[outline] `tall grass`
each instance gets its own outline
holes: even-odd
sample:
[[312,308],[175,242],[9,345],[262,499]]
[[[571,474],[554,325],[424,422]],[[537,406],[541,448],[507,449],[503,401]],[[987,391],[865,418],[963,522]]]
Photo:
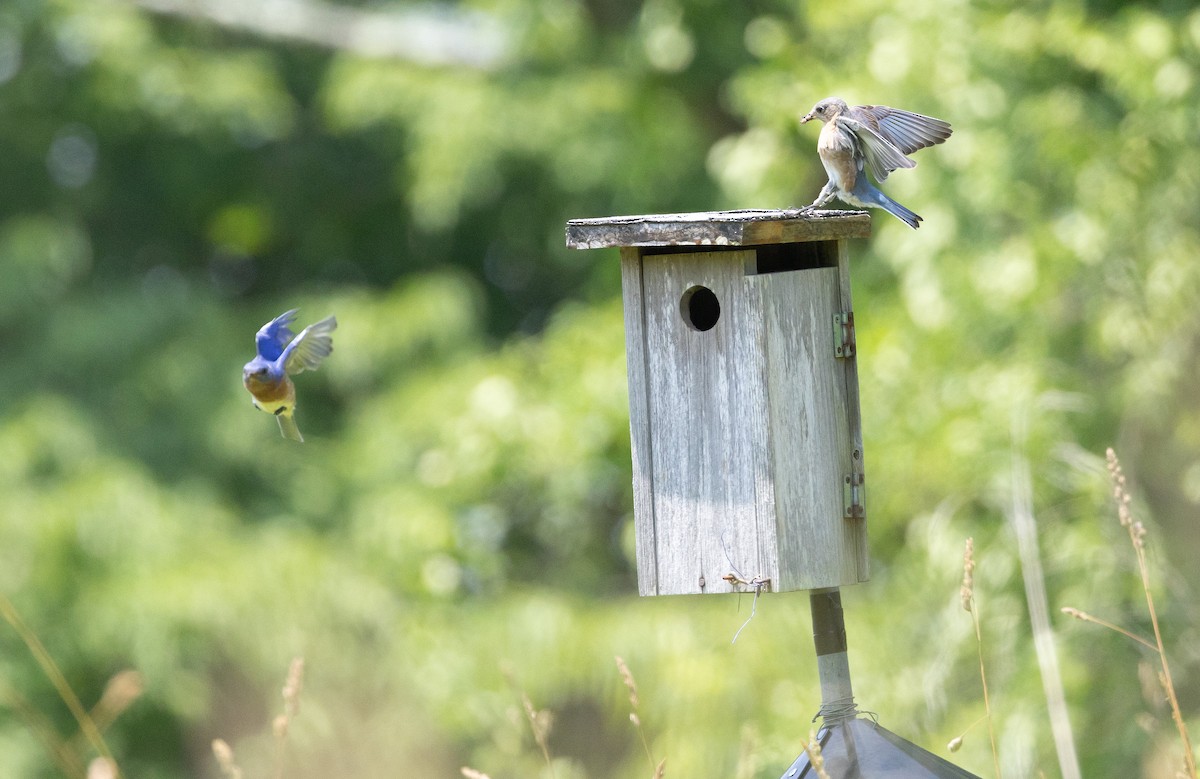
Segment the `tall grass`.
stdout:
[[[274,776],[278,779],[283,779],[285,773],[286,741],[292,722],[299,713],[300,697],[302,689],[305,664],[303,657],[296,657],[291,661],[285,683],[282,689],[284,708],[282,713],[276,716],[272,723],[272,729],[275,740]],[[212,743],[213,755],[223,776],[227,779],[243,779],[244,772],[237,762],[232,748],[225,740],[217,738]]]
[[1010,522],[1016,540],[1034,649],[1046,701],[1051,733],[1063,779],[1081,779],[1082,774],[1056,649],[1038,535],[1038,529],[1033,507],[1032,473],[1029,461],[1019,450],[1026,440],[1026,418],[1023,414],[1014,417],[1013,426],[1014,447],[1012,452]]
[[[962,606],[972,617],[977,644],[979,666],[985,710],[984,718],[987,723],[996,779],[1001,779],[999,760],[984,659],[982,633],[977,604],[975,598],[974,577],[975,563],[973,538],[966,538],[963,560],[963,578],[960,587],[960,598]],[[961,736],[954,740],[961,744]],[[956,748],[956,744],[951,742],[952,749]]]
[[632,673],[622,657],[616,655],[615,659],[620,676],[629,693],[629,698],[631,710],[629,718],[639,734],[649,765],[652,771],[652,779],[662,779],[665,771],[665,757],[656,766],[638,712],[640,701],[637,685]]
[[1125,476],[1114,450],[1110,448],[1106,451],[1107,466],[1112,484],[1112,493],[1116,503],[1119,523],[1126,530],[1135,555],[1154,635],[1154,643],[1123,628],[1073,607],[1063,607],[1062,612],[1075,618],[1112,630],[1137,642],[1155,653],[1159,663],[1158,681],[1164,692],[1182,745],[1185,775],[1191,779],[1197,779],[1197,769],[1194,749],[1177,698],[1164,644],[1162,633],[1152,591],[1152,584],[1146,558],[1146,526],[1134,517],[1131,508],[1132,498],[1128,490]]
[[[63,739],[47,717],[6,683],[0,690],[0,695],[21,717],[42,743],[50,757],[63,773],[71,779],[103,776],[115,779],[121,775],[118,765],[102,735],[103,731],[142,694],[141,676],[133,671],[123,671],[110,679],[100,700],[91,711],[86,709],[33,629],[29,627],[9,598],[0,592],[0,615],[19,636],[78,724],[79,738]],[[84,770],[85,747],[90,747],[97,755]]]

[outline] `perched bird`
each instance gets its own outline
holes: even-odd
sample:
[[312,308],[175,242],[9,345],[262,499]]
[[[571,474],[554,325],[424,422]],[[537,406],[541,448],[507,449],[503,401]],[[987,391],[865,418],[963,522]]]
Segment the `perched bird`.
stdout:
[[315,370],[332,351],[331,333],[338,326],[335,317],[330,316],[307,327],[295,338],[289,326],[296,316],[298,309],[293,309],[282,314],[260,328],[255,337],[257,355],[243,368],[243,383],[252,396],[254,406],[276,416],[283,436],[301,442],[303,438],[294,420],[295,398],[295,387],[289,376],[307,370]]
[[801,125],[815,118],[825,122],[818,139],[818,153],[829,179],[814,202],[802,210],[807,211],[824,205],[835,196],[852,206],[882,208],[916,229],[922,217],[883,194],[863,173],[868,170],[877,183],[882,183],[893,170],[916,167],[908,155],[923,148],[944,142],[953,133],[950,124],[942,120],[886,106],[849,106],[841,98],[831,97],[818,102],[812,110],[800,119]]

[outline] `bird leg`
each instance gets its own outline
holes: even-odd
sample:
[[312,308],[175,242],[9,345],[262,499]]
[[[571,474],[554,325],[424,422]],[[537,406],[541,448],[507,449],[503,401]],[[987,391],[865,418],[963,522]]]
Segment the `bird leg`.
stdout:
[[825,205],[836,196],[834,181],[830,180],[822,189],[815,200],[809,205],[799,209],[800,213],[806,213]]

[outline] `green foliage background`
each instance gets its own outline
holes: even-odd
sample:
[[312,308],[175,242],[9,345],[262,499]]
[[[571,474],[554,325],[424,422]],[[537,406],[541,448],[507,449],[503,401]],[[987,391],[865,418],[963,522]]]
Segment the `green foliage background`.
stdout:
[[[1102,450],[1115,443],[1142,502],[1173,666],[1191,724],[1200,709],[1195,516],[1200,497],[1200,12],[1184,2],[720,2],[701,0],[476,0],[442,10],[484,17],[508,44],[498,66],[412,64],[279,39],[110,0],[10,0],[0,11],[0,583],[88,703],[121,668],[141,671],[147,692],[107,735],[127,776],[216,776],[209,741],[229,739],[249,777],[270,773],[270,725],[289,658],[303,654],[309,666],[301,713],[290,732],[287,776],[453,776],[470,764],[496,778],[547,775],[520,711],[518,687],[557,716],[551,740],[557,778],[649,775],[612,657],[624,655],[641,685],[641,719],[668,776],[778,777],[794,758],[819,703],[804,595],[769,595],[736,645],[728,643],[750,606],[733,598],[636,599],[623,338],[616,256],[563,248],[568,217],[806,204],[823,183],[812,129],[795,118],[829,93],[948,118],[956,134],[888,182],[888,192],[927,218],[915,233],[880,212],[872,239],[852,245],[874,579],[844,592],[856,694],[884,725],[936,752],[983,713],[972,627],[957,601],[964,537],[976,537],[978,598],[1005,776],[1058,775],[1008,516],[1013,453],[1032,462],[1041,547],[1084,776],[1168,776],[1179,761],[1173,729],[1136,644],[1057,614],[1071,604],[1144,632],[1147,622],[1129,548],[1108,504]],[[298,382],[304,447],[279,438],[273,421],[252,409],[238,379],[258,325],[297,305],[302,325],[333,312],[340,320],[333,359]],[[72,720],[14,633],[0,633],[0,774],[54,776],[54,766],[11,701],[28,698],[66,735]],[[981,725],[953,760],[989,776],[991,756]]]

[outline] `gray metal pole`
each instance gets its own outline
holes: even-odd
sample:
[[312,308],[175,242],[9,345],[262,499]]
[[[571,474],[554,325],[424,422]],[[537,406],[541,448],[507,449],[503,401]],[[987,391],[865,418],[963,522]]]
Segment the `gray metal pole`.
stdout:
[[827,727],[856,717],[858,712],[853,697],[848,659],[846,634],[839,588],[810,591],[810,602],[814,644],[816,650],[822,702],[819,714]]

